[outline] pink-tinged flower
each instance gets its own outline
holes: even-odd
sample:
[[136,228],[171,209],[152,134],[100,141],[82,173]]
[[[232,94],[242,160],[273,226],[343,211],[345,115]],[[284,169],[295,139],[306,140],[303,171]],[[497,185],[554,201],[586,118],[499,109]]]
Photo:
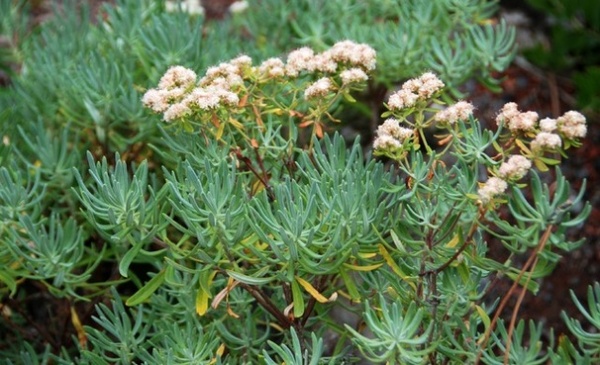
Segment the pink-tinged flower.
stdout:
[[540,118],[536,112],[520,112],[518,109],[517,104],[512,102],[504,105],[503,109],[501,110],[496,119],[498,125],[505,125],[510,131],[515,132],[521,131],[524,132],[531,132],[535,130],[537,121]]
[[161,113],[165,111],[169,106],[168,90],[156,89],[150,89],[143,95],[142,100],[143,105],[151,109],[157,113]]
[[408,90],[401,89],[395,93],[390,96],[388,102],[388,108],[391,110],[399,110],[412,107],[416,104],[419,99],[418,95]]
[[430,98],[444,87],[444,83],[438,79],[436,75],[432,73],[425,73],[418,78],[407,80],[402,86],[402,88],[395,93],[391,95],[388,101],[388,108],[391,110],[399,110],[415,106],[418,101],[423,101]]
[[434,118],[437,122],[446,122],[450,124],[454,124],[460,120],[468,120],[470,116],[472,116],[474,108],[472,104],[464,101],[460,101],[455,104],[439,112],[437,112]]
[[332,58],[328,51],[322,53],[314,55],[308,62],[307,69],[312,72],[316,71],[328,73],[334,73],[339,65]]
[[336,43],[328,52],[333,60],[339,63],[345,63],[353,66],[362,68],[367,71],[375,69],[376,65],[376,52],[373,48],[366,44],[360,44],[349,40],[345,40]]
[[348,84],[365,81],[368,80],[368,76],[362,69],[358,68],[350,68],[352,69],[345,70],[340,73],[340,76],[342,80],[343,84]]
[[241,55],[231,60],[229,63],[239,68],[238,69],[238,70],[245,67],[251,67],[252,65],[252,58],[246,55]]
[[161,78],[158,85],[158,89],[170,89],[178,87],[186,88],[191,86],[195,83],[197,76],[195,72],[182,66],[171,66],[167,71]]
[[561,137],[558,134],[546,132],[539,132],[536,136],[531,142],[531,146],[532,150],[536,151],[543,150],[549,150],[551,151],[561,147],[562,143]]
[[289,53],[287,58],[286,69],[286,73],[288,76],[295,77],[299,75],[301,71],[309,70],[309,67],[314,56],[314,52],[311,48],[307,47],[303,47]]
[[532,165],[531,161],[525,157],[521,155],[512,155],[508,160],[502,163],[498,171],[498,176],[505,180],[518,180],[524,177],[530,169]]
[[445,85],[436,75],[430,72],[428,72],[421,75],[420,80],[422,84],[418,90],[418,94],[423,98],[427,99],[432,97],[436,93],[442,89]]
[[383,124],[378,127],[377,132],[378,136],[388,135],[402,142],[406,139],[411,137],[413,134],[413,129],[401,127],[398,120],[393,118],[389,118],[385,120]]
[[541,132],[547,132],[549,133],[555,131],[557,128],[557,122],[555,119],[547,118],[543,118],[545,119],[540,120],[539,124]]
[[281,59],[277,58],[269,58],[261,63],[257,71],[262,75],[266,75],[266,76],[275,78],[279,77],[284,76],[285,72],[285,65]]
[[326,95],[331,91],[333,86],[331,80],[325,77],[318,80],[312,84],[307,87],[304,93],[305,99],[310,99],[318,97],[322,97]]
[[172,104],[163,114],[163,119],[167,122],[174,121],[172,120],[178,119],[190,114],[191,110],[187,104],[183,102],[179,103]]
[[381,135],[376,137],[373,143],[373,148],[377,151],[396,151],[402,147],[402,143],[398,140],[389,135]]
[[581,113],[574,111],[568,111],[562,116],[557,119],[557,127],[559,132],[565,137],[569,139],[582,138],[587,134],[586,119]]
[[486,203],[492,200],[496,196],[502,194],[506,190],[508,186],[507,182],[497,177],[491,177],[486,181],[482,187],[478,189],[478,194],[482,202]]

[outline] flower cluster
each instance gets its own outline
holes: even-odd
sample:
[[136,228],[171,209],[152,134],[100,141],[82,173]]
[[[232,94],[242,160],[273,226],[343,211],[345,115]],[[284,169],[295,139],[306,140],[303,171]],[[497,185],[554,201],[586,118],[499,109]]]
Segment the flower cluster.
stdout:
[[511,102],[506,104],[505,104],[496,119],[498,126],[504,125],[512,132],[516,132],[520,131],[525,132],[530,132],[534,131],[539,117],[537,113],[529,111],[527,112],[520,112],[516,103]]
[[434,120],[438,122],[446,122],[450,124],[454,124],[460,120],[468,120],[470,116],[472,116],[474,108],[472,104],[464,101],[460,101],[455,104],[435,114]]
[[304,94],[305,99],[310,99],[319,97],[323,97],[329,93],[332,88],[332,84],[331,79],[325,77],[318,80],[312,84],[307,87]]
[[[299,76],[301,72],[305,71],[310,72],[335,73],[341,66],[347,69],[356,69],[351,73],[346,75],[346,80],[355,80],[360,81],[365,80],[366,72],[375,69],[376,59],[376,53],[374,49],[365,44],[360,44],[347,40],[336,43],[329,49],[321,53],[315,53],[310,47],[303,47],[289,53],[285,67],[286,75],[293,77]],[[362,75],[357,72],[362,70]]]
[[481,188],[478,189],[478,194],[480,199],[483,203],[487,203],[492,200],[495,196],[502,194],[506,190],[508,186],[507,182],[502,179],[498,177],[491,177],[483,184]]
[[158,88],[147,90],[142,99],[143,104],[158,113],[163,113],[163,119],[168,122],[190,115],[194,108],[205,110],[215,109],[223,105],[236,105],[239,101],[239,97],[233,89],[243,84],[243,69],[251,65],[251,59],[246,56],[241,56],[233,60],[208,69],[204,77],[197,83],[197,76],[195,72],[181,66],[172,66],[159,81]]
[[376,132],[377,136],[374,141],[373,146],[376,152],[382,154],[388,154],[392,155],[401,150],[404,142],[413,135],[414,131],[413,129],[401,127],[398,120],[393,118],[386,119],[383,124],[379,126]]
[[501,164],[497,172],[497,176],[491,177],[478,189],[479,198],[483,204],[490,202],[495,196],[502,194],[507,188],[509,182],[515,182],[523,178],[532,167],[532,162],[527,158],[521,155],[513,155]]
[[404,83],[401,89],[390,96],[388,102],[388,108],[391,110],[399,110],[412,107],[419,101],[424,101],[432,97],[446,85],[434,74],[430,72],[422,74],[419,78],[411,79]]
[[180,2],[176,1],[165,1],[165,10],[168,12],[172,12],[179,11],[180,8],[184,12],[194,15],[204,15],[204,9],[201,4],[201,0],[185,0]]
[[[367,72],[375,68],[375,60],[376,52],[366,44],[360,44],[347,40],[338,43],[322,53],[316,53],[310,48],[304,47],[291,52],[285,62],[279,58],[269,58],[256,67],[252,65],[253,61],[250,57],[243,55],[231,60],[209,68],[199,80],[195,72],[182,66],[172,66],[161,78],[157,88],[148,90],[143,97],[143,104],[157,113],[162,113],[165,121],[170,122],[190,115],[196,111],[213,111],[223,107],[240,105],[240,100],[248,98],[246,82],[264,83],[269,82],[285,83],[284,78],[294,79],[304,73],[309,76],[316,75],[316,81],[304,85],[304,100],[320,99],[336,89],[368,80]],[[302,82],[310,81],[298,78]]]
[[574,111],[569,111],[557,119],[545,118],[538,121],[538,114],[534,112],[520,112],[515,103],[506,103],[496,118],[498,125],[506,126],[512,133],[525,132],[529,133],[533,138],[531,142],[531,149],[538,154],[543,153],[543,151],[554,151],[563,145],[563,139],[572,141],[585,136],[587,132],[586,121],[585,117],[581,113]]
[[524,177],[532,165],[531,161],[525,157],[521,155],[512,155],[508,160],[502,163],[498,171],[498,177],[499,177],[505,180],[518,180]]

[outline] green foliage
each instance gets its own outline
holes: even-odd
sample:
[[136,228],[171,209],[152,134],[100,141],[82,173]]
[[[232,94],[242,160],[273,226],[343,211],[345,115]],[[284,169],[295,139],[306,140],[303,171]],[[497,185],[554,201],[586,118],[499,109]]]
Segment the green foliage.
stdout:
[[[504,24],[489,25],[496,3],[484,1],[378,1],[262,1],[220,23],[180,11],[168,13],[163,2],[121,0],[90,19],[90,8],[69,3],[17,46],[23,68],[0,103],[0,131],[0,286],[0,355],[6,363],[157,364],[312,364],[358,362],[361,358],[390,363],[503,363],[505,352],[511,362],[571,359],[593,362],[599,356],[596,336],[571,319],[565,318],[578,343],[540,344],[542,326],[499,322],[505,299],[520,288],[536,293],[539,279],[549,274],[562,253],[583,242],[568,242],[567,230],[582,223],[591,211],[581,192],[575,195],[557,167],[552,190],[544,173],[583,138],[585,126],[575,112],[558,120],[554,133],[562,144],[549,147],[536,138],[545,130],[537,123],[525,131],[500,118],[498,131],[486,130],[471,114],[449,121],[436,114],[464,80],[475,76],[494,87],[491,71],[504,69],[513,55],[513,30]],[[358,105],[378,125],[384,94],[403,80],[430,69],[439,73],[446,86],[431,72],[408,82],[385,103],[387,120],[378,129],[373,154],[390,158],[386,163],[367,152],[369,140],[345,140],[334,126],[349,126],[345,111]],[[223,62],[244,52],[262,60],[308,45],[318,52],[312,59],[335,61],[335,67],[301,65],[292,73],[291,53],[279,74],[269,74],[243,57]],[[515,283],[503,298],[488,297],[488,285],[501,275]],[[597,326],[598,288],[588,298],[589,310],[575,302],[587,319]],[[522,175],[510,177],[505,166],[516,155],[530,163]],[[488,257],[488,245],[502,242],[509,258],[500,263]],[[18,4],[2,2],[5,16],[19,23]],[[505,189],[491,192],[489,181],[503,180]],[[184,111],[169,120],[167,109],[175,105]],[[164,124],[143,107],[163,114]],[[177,72],[194,78],[185,85]],[[528,258],[523,266],[515,263],[523,253]],[[347,36],[364,43],[342,42]],[[211,66],[220,62],[219,77]],[[425,136],[435,128],[435,141]],[[350,46],[350,54],[338,50]]]

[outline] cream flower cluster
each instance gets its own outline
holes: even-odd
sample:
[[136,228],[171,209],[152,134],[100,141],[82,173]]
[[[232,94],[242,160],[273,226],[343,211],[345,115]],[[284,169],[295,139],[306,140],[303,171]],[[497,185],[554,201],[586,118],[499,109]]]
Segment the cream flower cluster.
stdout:
[[398,120],[390,117],[389,119],[385,120],[383,124],[379,126],[376,133],[377,135],[373,144],[374,149],[379,152],[384,152],[386,151],[393,152],[401,148],[405,140],[411,137],[414,133],[413,129],[401,127]]
[[496,119],[498,126],[503,125],[513,132],[521,131],[526,132],[530,132],[534,131],[539,117],[536,112],[520,112],[516,103],[512,102],[505,104]]
[[498,177],[499,177],[505,180],[518,180],[524,177],[532,166],[531,161],[525,157],[521,155],[512,155],[508,160],[502,163],[498,171]]
[[201,0],[183,0],[180,4],[176,1],[165,1],[165,10],[168,12],[175,12],[180,9],[185,12],[195,15],[204,15],[204,9],[201,4]]
[[418,102],[426,100],[430,98],[445,86],[443,82],[434,74],[430,72],[426,72],[418,78],[409,80],[402,85],[402,88],[390,96],[388,102],[388,108],[391,110],[399,110],[412,107]]
[[502,163],[497,172],[497,176],[491,177],[484,183],[482,187],[478,189],[478,194],[480,199],[483,203],[487,203],[494,197],[504,192],[508,186],[508,181],[517,181],[523,178],[532,167],[532,162],[527,158],[521,155],[513,155],[508,158],[508,160]]
[[253,67],[251,58],[245,55],[209,68],[199,81],[195,72],[182,66],[172,66],[161,78],[157,88],[148,90],[142,98],[143,104],[157,113],[163,113],[163,119],[168,122],[190,115],[195,110],[212,110],[225,106],[233,106],[239,104],[240,98],[238,94],[243,88],[245,80],[258,78],[259,82],[286,77],[298,77],[302,72],[326,74],[319,79],[306,87],[304,94],[306,100],[317,99],[325,96],[337,87],[333,77],[339,72],[339,77],[343,86],[368,80],[367,72],[375,68],[376,52],[366,44],[360,44],[347,40],[338,43],[324,52],[316,54],[311,48],[304,47],[291,52],[288,56],[286,62],[278,58],[267,59],[257,67]]
[[505,192],[508,186],[507,182],[502,179],[498,177],[490,177],[483,185],[482,187],[478,189],[478,193],[480,200],[484,203],[488,203],[492,198]]
[[[376,61],[376,51],[368,45],[346,40],[335,44],[329,49],[321,53],[316,54],[310,47],[303,47],[289,53],[287,59],[285,66],[286,75],[292,77],[298,77],[302,71],[312,72],[335,73],[341,66],[347,69],[357,69],[363,71],[364,75],[369,71],[375,69]],[[350,78],[357,79],[356,74]]]
[[209,110],[218,108],[224,105],[238,105],[239,97],[234,90],[243,84],[244,69],[251,67],[252,61],[249,56],[241,56],[230,61],[208,69],[198,83],[196,72],[181,66],[173,66],[162,76],[156,89],[151,89],[146,92],[142,99],[143,104],[158,113],[163,113],[163,119],[168,122],[190,115],[193,109]]
[[496,118],[498,125],[505,125],[512,132],[534,132],[535,136],[531,142],[531,147],[533,151],[554,150],[561,147],[563,143],[562,139],[573,140],[584,137],[587,133],[586,119],[581,113],[574,111],[569,111],[557,119],[545,118],[538,121],[538,114],[534,112],[520,112],[515,103],[506,103]]
[[450,124],[454,124],[460,120],[468,120],[470,116],[472,116],[474,108],[472,104],[464,101],[460,101],[453,105],[443,110],[436,113],[434,120],[438,122],[446,122]]

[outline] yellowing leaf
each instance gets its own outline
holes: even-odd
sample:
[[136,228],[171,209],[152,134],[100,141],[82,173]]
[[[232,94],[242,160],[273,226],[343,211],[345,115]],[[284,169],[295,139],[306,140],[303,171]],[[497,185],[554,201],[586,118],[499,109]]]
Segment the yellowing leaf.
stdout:
[[453,248],[457,246],[457,245],[460,241],[460,237],[459,233],[456,233],[454,236],[445,246],[449,248]]
[[209,304],[208,303],[211,296],[210,287],[214,278],[216,274],[216,271],[205,271],[200,274],[199,282],[199,286],[196,297],[196,301],[195,305],[197,314],[203,316],[207,312]]
[[398,276],[409,284],[412,288],[416,290],[416,285],[410,280],[409,276],[404,273],[401,269],[394,261],[390,255],[382,244],[379,244],[378,246],[380,253],[385,260],[386,262]]
[[87,336],[79,318],[78,314],[73,306],[70,307],[71,317],[71,321],[77,333],[77,337],[80,344],[82,348],[85,348],[87,344]]
[[320,293],[319,293],[317,289],[312,286],[309,282],[297,276],[295,278],[298,283],[299,284],[314,298],[319,302],[322,303],[327,303],[329,300]]
[[371,265],[361,266],[344,263],[343,265],[347,268],[351,269],[355,271],[361,271],[366,272],[374,270],[382,266],[384,264],[382,263],[373,264]]

